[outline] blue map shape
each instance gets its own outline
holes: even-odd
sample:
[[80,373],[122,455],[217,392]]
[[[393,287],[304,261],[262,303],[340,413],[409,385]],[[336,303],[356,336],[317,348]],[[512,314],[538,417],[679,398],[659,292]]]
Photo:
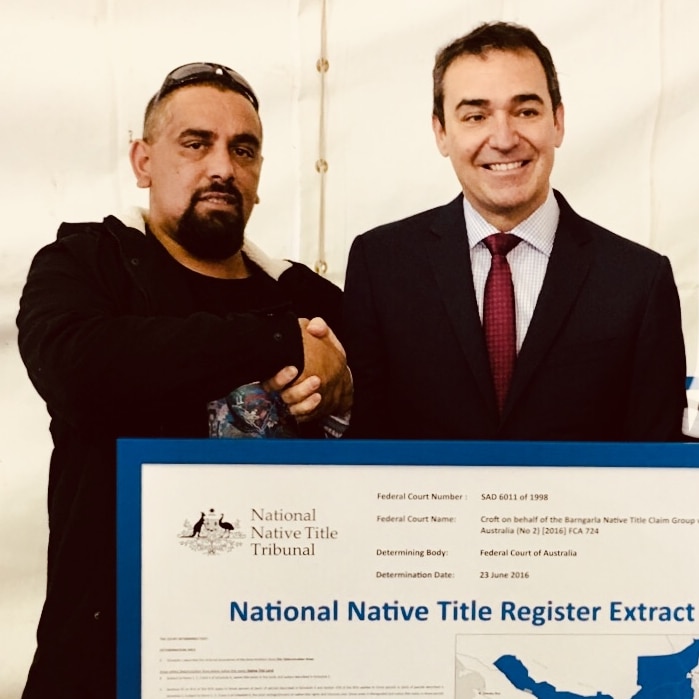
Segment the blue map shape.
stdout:
[[594,695],[582,695],[570,692],[557,690],[554,686],[546,682],[536,682],[530,676],[526,666],[514,655],[503,655],[493,663],[496,668],[502,672],[517,689],[529,692],[539,699],[614,699],[610,695],[606,695],[599,692]]
[[640,656],[638,660],[637,677],[637,683],[641,688],[631,699],[693,699],[694,693],[689,675],[699,662],[699,639],[695,639],[690,645],[677,653],[659,656]]
[[[637,666],[637,683],[641,689],[630,699],[693,699],[694,693],[689,673],[699,664],[699,639],[695,639],[690,645],[678,652],[666,655],[652,656],[639,656]],[[502,655],[493,664],[510,682],[517,689],[528,692],[538,699],[614,699],[609,695],[598,692],[593,695],[585,695],[559,690],[549,682],[536,682],[530,677],[528,669],[515,655]]]

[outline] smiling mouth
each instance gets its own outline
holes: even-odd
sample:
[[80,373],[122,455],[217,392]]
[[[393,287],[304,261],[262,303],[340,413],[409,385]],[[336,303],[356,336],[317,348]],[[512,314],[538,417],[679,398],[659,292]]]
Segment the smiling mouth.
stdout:
[[491,171],[498,172],[503,172],[512,171],[523,167],[530,161],[523,160],[519,161],[504,163],[496,163],[486,164],[482,167]]

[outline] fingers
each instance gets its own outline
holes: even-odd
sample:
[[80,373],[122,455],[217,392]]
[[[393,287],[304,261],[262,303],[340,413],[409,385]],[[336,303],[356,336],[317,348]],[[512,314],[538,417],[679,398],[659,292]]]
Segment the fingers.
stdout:
[[321,401],[321,395],[318,393],[312,393],[309,397],[302,401],[293,405],[289,406],[289,411],[295,418],[299,422],[304,422],[315,418],[314,413],[318,407]]
[[261,383],[263,389],[268,392],[279,391],[296,378],[298,374],[298,368],[291,366],[287,366],[282,369],[272,377]]
[[296,379],[296,383],[280,394],[294,416],[301,420],[305,417],[318,418],[328,414],[342,414],[348,409],[352,399],[352,384],[348,376],[345,351],[338,339],[322,318],[316,317],[309,320],[299,319],[302,335],[304,354],[304,370]]
[[281,392],[280,395],[286,404],[291,414],[298,420],[302,422],[306,419],[310,419],[312,414],[318,407],[322,399],[321,394],[317,392],[321,382],[318,376],[311,376]]
[[318,376],[313,375],[304,379],[296,384],[287,388],[280,393],[281,398],[289,407],[305,400],[319,389],[321,382]]

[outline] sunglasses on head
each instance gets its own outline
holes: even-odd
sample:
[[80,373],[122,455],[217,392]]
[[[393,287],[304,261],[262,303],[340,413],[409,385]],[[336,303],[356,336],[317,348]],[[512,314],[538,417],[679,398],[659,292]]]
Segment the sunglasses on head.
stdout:
[[212,63],[201,62],[187,64],[176,68],[167,75],[161,87],[153,99],[154,104],[174,90],[186,85],[212,81],[217,82],[241,94],[249,100],[255,109],[259,111],[259,103],[250,84],[237,72],[223,65]]

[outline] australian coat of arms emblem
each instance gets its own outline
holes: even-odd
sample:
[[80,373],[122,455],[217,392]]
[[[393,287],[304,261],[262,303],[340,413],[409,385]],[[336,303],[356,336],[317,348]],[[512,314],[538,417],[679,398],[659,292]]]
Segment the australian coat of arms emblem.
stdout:
[[219,513],[213,508],[209,508],[207,512],[201,511],[199,517],[193,522],[186,518],[178,535],[181,545],[187,546],[192,550],[211,555],[229,552],[242,545],[242,540],[247,537],[240,529],[240,520],[226,521],[223,512]]

